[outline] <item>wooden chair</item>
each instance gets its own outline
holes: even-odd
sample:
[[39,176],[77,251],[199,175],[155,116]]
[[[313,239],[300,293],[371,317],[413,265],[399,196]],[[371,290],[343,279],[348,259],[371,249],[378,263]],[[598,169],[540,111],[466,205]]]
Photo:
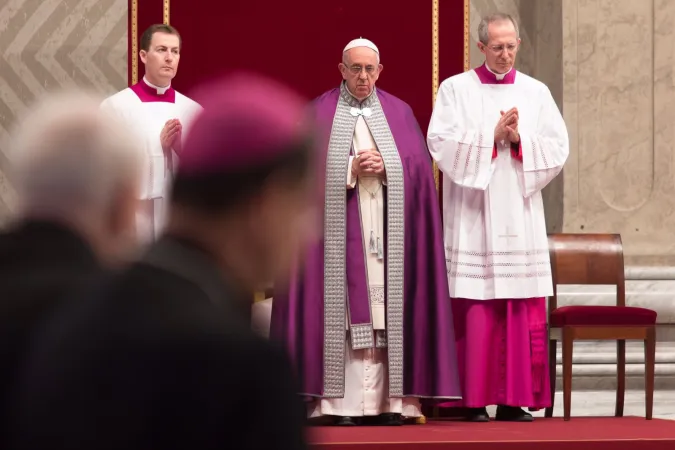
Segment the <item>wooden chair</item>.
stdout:
[[[562,331],[564,420],[570,420],[571,402],[573,345],[575,340],[617,340],[617,384],[615,416],[623,417],[625,385],[625,339],[644,340],[646,420],[652,419],[655,366],[655,330],[657,313],[649,309],[625,306],[625,282],[623,252],[621,238],[619,234],[553,234],[548,237],[553,283],[553,296],[549,298],[549,360],[552,406],[545,411],[545,417],[552,417],[556,375],[556,341],[551,334],[558,329]],[[615,285],[617,290],[617,306],[571,306],[557,307],[557,286],[566,284],[589,285]]]

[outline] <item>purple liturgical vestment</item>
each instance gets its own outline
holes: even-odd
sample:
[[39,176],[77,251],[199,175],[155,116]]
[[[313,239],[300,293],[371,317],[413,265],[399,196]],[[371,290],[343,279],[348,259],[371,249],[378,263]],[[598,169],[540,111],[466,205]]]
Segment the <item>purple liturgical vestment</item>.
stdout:
[[[270,337],[285,344],[296,366],[302,385],[302,395],[317,398],[342,398],[345,394],[345,345],[351,345],[352,349],[387,348],[388,394],[390,398],[403,397],[431,398],[446,401],[461,398],[457,372],[452,313],[449,295],[440,216],[430,157],[421,131],[410,107],[397,98],[379,89],[361,103],[352,97],[343,85],[320,96],[313,103],[316,118],[325,138],[320,147],[325,153],[325,172],[320,180],[319,199],[323,206],[324,232],[321,241],[311,246],[288,281],[276,284],[271,323]],[[384,219],[385,306],[386,330],[373,331],[363,237],[357,189],[346,190],[346,177],[356,121],[361,112],[383,159],[386,171]]]

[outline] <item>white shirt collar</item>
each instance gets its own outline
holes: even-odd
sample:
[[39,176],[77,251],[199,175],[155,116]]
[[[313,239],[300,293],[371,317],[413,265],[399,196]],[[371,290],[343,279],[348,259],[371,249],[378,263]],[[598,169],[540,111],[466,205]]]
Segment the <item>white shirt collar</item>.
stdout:
[[170,85],[169,85],[165,87],[160,87],[153,84],[149,82],[145,76],[144,75],[143,81],[144,81],[146,85],[155,89],[159,95],[161,95],[165,94],[168,89],[172,86]]
[[510,73],[513,69],[513,66],[509,71],[505,72],[507,73],[499,74],[490,69],[486,62],[485,64],[485,68],[486,67],[488,71],[495,75],[496,79],[499,80],[503,80],[506,75]]

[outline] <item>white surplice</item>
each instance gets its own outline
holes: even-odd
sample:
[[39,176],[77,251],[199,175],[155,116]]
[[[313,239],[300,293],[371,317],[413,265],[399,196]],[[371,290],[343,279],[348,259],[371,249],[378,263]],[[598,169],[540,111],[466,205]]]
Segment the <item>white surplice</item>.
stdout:
[[[548,88],[542,83],[517,71],[514,84],[482,84],[475,71],[472,70],[445,80],[440,87],[428,132],[429,149],[443,175],[443,199],[444,237],[451,297],[479,300],[543,297],[553,294],[546,228],[541,190],[560,172],[569,154],[569,142],[566,126]],[[509,141],[494,143],[494,130],[502,111],[506,112],[513,107],[518,107],[522,162],[512,156]],[[493,160],[493,148],[496,144],[498,155]]]
[[165,212],[164,198],[179,157],[174,152],[172,156],[173,167],[169,167],[161,145],[160,134],[166,122],[172,119],[178,119],[183,126],[182,133],[183,140],[192,121],[202,109],[199,104],[175,90],[175,101],[162,101],[161,96],[166,95],[171,87],[156,87],[144,79],[140,82],[155,90],[159,98],[155,98],[150,101],[140,96],[131,88],[127,88],[109,97],[102,103],[101,107],[121,117],[142,142],[146,153],[148,166],[141,188],[141,199],[146,200],[137,214],[137,232],[141,243],[148,243],[156,238],[164,226]]
[[[345,347],[345,391],[344,398],[330,399],[319,399],[309,404],[308,417],[318,417],[322,415],[347,416],[351,417],[374,416],[385,413],[397,413],[407,417],[421,417],[421,407],[418,398],[388,398],[387,348],[377,348],[354,350],[347,341]],[[374,330],[385,330],[385,266],[382,252],[377,252],[384,247],[384,199],[382,188],[386,181],[374,176],[363,176],[359,178],[353,176],[351,170],[353,159],[365,150],[378,149],[363,117],[359,116],[356,123],[353,141],[354,154],[349,160],[346,184],[347,189],[354,189],[358,186],[358,192],[368,285],[371,303],[371,316]],[[375,248],[371,251],[371,241]]]

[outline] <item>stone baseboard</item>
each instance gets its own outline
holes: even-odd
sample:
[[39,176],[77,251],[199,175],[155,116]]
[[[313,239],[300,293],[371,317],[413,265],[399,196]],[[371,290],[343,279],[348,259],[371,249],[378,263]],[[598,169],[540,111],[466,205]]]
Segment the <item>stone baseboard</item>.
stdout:
[[[588,416],[599,417],[610,417],[614,415],[615,403],[615,396],[613,392],[602,390],[581,391],[577,390],[572,393],[571,411],[572,417],[571,425],[574,423],[574,417]],[[675,390],[663,391],[655,393],[653,409],[654,418],[668,419],[675,420]],[[624,416],[631,416],[644,417],[645,411],[644,393],[640,390],[627,390],[624,399]],[[563,403],[562,392],[557,392],[555,400],[553,415],[560,418],[563,414]],[[536,417],[544,417],[544,410],[532,413]],[[487,409],[494,415],[494,406]]]

